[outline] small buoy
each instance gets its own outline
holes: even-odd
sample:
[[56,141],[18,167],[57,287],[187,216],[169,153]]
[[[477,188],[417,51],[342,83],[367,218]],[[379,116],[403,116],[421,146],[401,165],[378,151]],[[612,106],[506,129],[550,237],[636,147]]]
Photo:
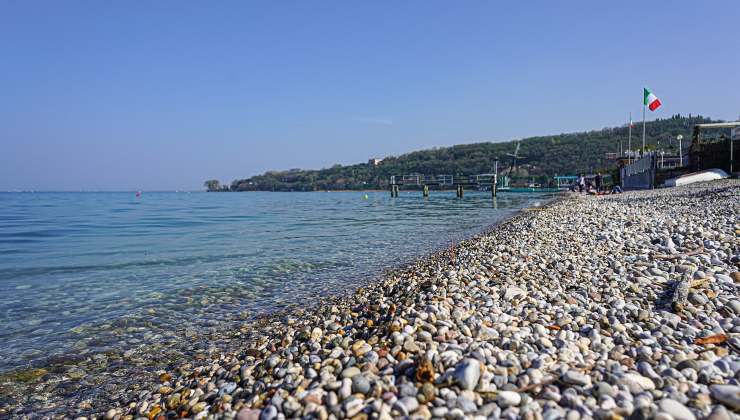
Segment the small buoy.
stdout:
[[364,197],[365,200],[368,200],[369,198],[368,194],[365,194]]

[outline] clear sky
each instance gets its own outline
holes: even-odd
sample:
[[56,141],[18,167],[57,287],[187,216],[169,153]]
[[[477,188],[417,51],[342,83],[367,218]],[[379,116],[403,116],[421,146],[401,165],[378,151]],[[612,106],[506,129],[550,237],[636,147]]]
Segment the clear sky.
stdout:
[[228,182],[273,169],[326,167],[336,163],[348,164],[429,147],[594,129],[626,123],[629,112],[641,119],[642,86],[648,85],[665,105],[650,118],[690,113],[735,120],[740,113],[740,1],[603,2],[587,1],[496,2],[490,1],[273,1],[257,2],[0,0],[0,189],[64,190],[95,189],[199,189],[208,177]]

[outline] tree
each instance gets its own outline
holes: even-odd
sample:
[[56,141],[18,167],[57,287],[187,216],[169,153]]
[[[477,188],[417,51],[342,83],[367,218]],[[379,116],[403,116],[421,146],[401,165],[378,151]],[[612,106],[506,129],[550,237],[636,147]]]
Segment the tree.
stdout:
[[206,187],[208,191],[217,191],[221,190],[220,182],[221,181],[213,179],[215,180],[208,180],[204,182],[204,186]]
[[[269,171],[254,177],[232,181],[230,191],[304,191],[334,189],[386,188],[392,176],[401,176],[415,173],[426,175],[469,175],[490,173],[495,159],[499,158],[499,171],[508,172],[510,162],[506,155],[514,151],[518,143],[521,147],[518,163],[519,171],[512,172],[512,177],[527,183],[531,177],[574,174],[590,168],[600,168],[606,172],[615,166],[613,161],[604,162],[605,153],[618,152],[620,139],[625,150],[629,133],[629,126],[621,126],[598,130],[533,137],[515,141],[467,144],[417,151],[402,155],[385,157],[381,166],[370,166],[365,162],[354,165],[336,165],[320,170],[307,170]],[[659,119],[647,122],[646,141],[649,150],[654,150],[659,142],[664,147],[680,133],[685,139],[690,138],[694,124],[715,122],[700,115],[684,116],[677,115],[672,118]],[[633,129],[631,149],[641,149],[642,141],[639,130]]]

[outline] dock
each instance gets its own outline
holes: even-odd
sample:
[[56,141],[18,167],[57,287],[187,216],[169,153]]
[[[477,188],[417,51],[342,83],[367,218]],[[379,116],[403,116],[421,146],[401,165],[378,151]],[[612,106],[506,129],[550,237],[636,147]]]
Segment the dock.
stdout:
[[523,187],[510,187],[505,176],[499,177],[495,172],[469,175],[451,175],[447,174],[433,175],[414,174],[390,176],[389,185],[391,197],[399,197],[399,191],[403,188],[417,190],[421,190],[423,197],[429,197],[431,189],[443,191],[455,190],[457,198],[463,198],[466,191],[490,191],[493,198],[500,192],[557,192],[562,190],[557,188],[543,188],[535,186]]

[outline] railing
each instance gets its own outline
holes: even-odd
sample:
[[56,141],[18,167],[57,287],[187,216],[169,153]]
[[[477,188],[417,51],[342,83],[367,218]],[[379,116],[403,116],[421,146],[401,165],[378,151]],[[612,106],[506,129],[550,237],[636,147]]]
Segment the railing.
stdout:
[[676,156],[664,157],[666,156],[661,156],[656,159],[659,169],[672,169],[681,167],[686,166],[685,160],[680,157]]
[[390,185],[414,185],[418,186],[427,185],[454,185],[454,179],[453,175],[431,175],[411,174],[409,175],[396,175],[390,176]]
[[456,186],[457,196],[462,199],[465,188],[477,188],[483,185],[489,186],[494,198],[496,196],[497,186],[497,174],[486,173],[473,175],[452,177],[454,175],[424,175],[418,174],[396,175],[389,176],[391,197],[398,197],[400,188],[402,186],[422,187],[423,197],[428,197],[430,186],[438,186],[443,189],[446,186]]
[[652,168],[653,158],[654,155],[652,153],[648,153],[648,154],[630,164],[624,166],[624,172],[626,176],[630,176],[640,174],[650,170]]
[[657,159],[656,154],[651,152],[645,155],[641,158],[621,168],[620,175],[623,189],[650,189],[654,188],[655,175]]

